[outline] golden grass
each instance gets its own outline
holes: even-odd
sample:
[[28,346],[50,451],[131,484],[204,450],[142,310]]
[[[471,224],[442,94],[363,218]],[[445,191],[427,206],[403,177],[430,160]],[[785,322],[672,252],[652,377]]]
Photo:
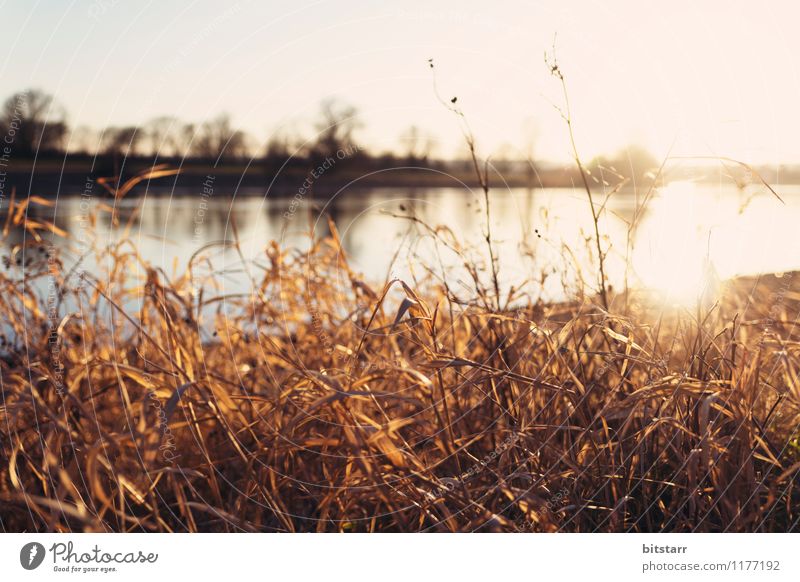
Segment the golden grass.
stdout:
[[[172,279],[146,264],[129,241],[95,252],[107,271],[96,277],[66,270],[52,247],[33,237],[26,248],[25,285],[13,253],[0,279],[4,334],[0,364],[0,525],[4,531],[785,531],[797,526],[800,496],[797,492],[800,346],[795,321],[800,303],[795,274],[730,282],[720,291],[718,303],[692,313],[650,305],[643,297],[610,295],[608,312],[597,299],[498,310],[478,285],[471,304],[456,304],[449,289],[430,280],[411,287],[396,281],[388,284],[407,301],[368,285],[350,271],[335,233],[304,252],[272,246],[264,250],[260,268],[252,267],[253,292],[246,296],[220,296],[210,280],[197,277],[200,254],[190,271]],[[13,202],[8,221],[25,222]],[[145,270],[145,282],[131,277],[134,267]]]

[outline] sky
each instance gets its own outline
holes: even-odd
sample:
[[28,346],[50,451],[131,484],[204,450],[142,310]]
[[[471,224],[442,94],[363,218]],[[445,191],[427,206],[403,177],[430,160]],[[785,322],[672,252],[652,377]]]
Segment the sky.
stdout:
[[367,146],[377,151],[399,148],[401,136],[412,124],[436,137],[439,155],[453,156],[462,148],[457,119],[437,101],[427,59],[435,59],[437,88],[443,98],[457,97],[484,154],[501,155],[505,151],[533,152],[535,158],[566,162],[570,155],[564,123],[555,107],[564,105],[559,86],[543,62],[543,53],[554,45],[568,88],[577,143],[583,158],[613,152],[635,142],[657,155],[727,156],[751,163],[790,163],[800,161],[800,80],[798,72],[800,6],[793,2],[673,2],[656,4],[637,1],[419,1],[389,2],[301,0],[256,2],[77,0],[0,0],[4,47],[0,62],[2,97],[29,86],[44,89],[67,109],[71,126],[137,125],[159,115],[171,114],[187,121],[201,121],[229,111],[236,125],[264,142],[276,131],[310,131],[321,100],[333,96],[358,107],[363,126],[358,135]]

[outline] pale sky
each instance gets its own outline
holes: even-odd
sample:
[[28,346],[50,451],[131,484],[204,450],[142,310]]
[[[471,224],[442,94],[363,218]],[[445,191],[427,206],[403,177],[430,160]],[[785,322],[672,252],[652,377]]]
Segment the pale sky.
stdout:
[[535,154],[541,159],[566,160],[568,151],[563,123],[547,99],[560,103],[560,95],[541,58],[557,32],[557,52],[569,85],[578,144],[584,157],[615,150],[635,141],[662,157],[674,141],[674,155],[724,155],[752,162],[800,162],[800,85],[796,61],[800,53],[800,8],[795,2],[670,2],[657,4],[638,1],[568,2],[405,1],[401,2],[318,1],[126,2],[119,0],[0,0],[4,47],[0,63],[3,97],[19,89],[36,86],[53,94],[68,111],[72,126],[140,124],[157,115],[172,114],[186,121],[200,121],[227,110],[237,125],[263,141],[280,125],[307,130],[321,100],[334,95],[357,106],[365,126],[359,136],[375,150],[396,148],[404,130],[413,124],[441,139],[440,153],[452,156],[460,142],[456,119],[435,100],[427,58],[435,58],[442,97],[457,95],[484,153],[497,152],[505,142],[524,149],[532,127],[536,134]]

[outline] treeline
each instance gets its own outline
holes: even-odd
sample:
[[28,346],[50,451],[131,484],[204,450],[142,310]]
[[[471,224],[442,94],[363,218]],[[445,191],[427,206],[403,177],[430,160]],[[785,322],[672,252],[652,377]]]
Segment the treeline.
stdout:
[[[99,175],[115,175],[133,172],[152,165],[165,163],[180,167],[187,172],[203,173],[210,167],[246,173],[246,180],[259,181],[269,180],[300,181],[312,169],[332,158],[337,160],[329,174],[338,174],[342,180],[357,173],[365,176],[376,170],[409,167],[435,169],[431,172],[384,172],[365,181],[402,185],[449,185],[453,181],[471,185],[475,180],[473,163],[466,154],[463,159],[446,161],[437,158],[436,140],[428,133],[413,125],[398,136],[397,149],[380,153],[368,150],[357,138],[361,125],[356,107],[334,99],[323,100],[306,136],[297,130],[283,129],[272,133],[268,139],[259,139],[233,124],[231,117],[224,113],[202,122],[188,122],[173,116],[158,116],[139,126],[111,126],[101,129],[84,126],[72,127],[65,109],[50,95],[40,90],[32,89],[10,95],[5,101],[0,112],[0,154],[11,184],[25,184],[33,173],[31,159],[36,158],[36,179],[44,186],[52,187],[55,183],[48,174],[76,174],[79,182],[87,170]],[[493,181],[510,186],[572,186],[579,178],[572,164],[534,164],[533,159],[516,159],[510,146],[504,154],[492,156]],[[617,183],[622,178],[640,180],[660,164],[646,150],[633,145],[612,156],[598,157],[586,164],[594,180],[600,183]]]
[[294,157],[306,161],[322,160],[346,149],[348,158],[390,157],[417,163],[429,160],[434,150],[434,140],[414,126],[400,136],[401,146],[398,151],[377,156],[364,149],[357,141],[355,134],[360,125],[356,107],[331,99],[322,102],[310,137],[293,135],[286,131],[276,132],[265,141],[257,139],[246,131],[234,126],[230,115],[224,113],[200,123],[187,122],[173,116],[159,116],[140,126],[114,126],[98,129],[85,126],[70,127],[65,109],[50,95],[40,90],[32,89],[14,94],[4,102],[0,118],[0,133],[17,158],[76,156],[89,156],[105,159],[199,160],[212,163],[250,160],[256,158],[282,163]]

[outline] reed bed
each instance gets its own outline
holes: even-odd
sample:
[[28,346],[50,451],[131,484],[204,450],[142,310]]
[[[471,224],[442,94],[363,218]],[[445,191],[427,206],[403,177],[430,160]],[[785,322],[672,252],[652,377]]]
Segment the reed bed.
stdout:
[[90,249],[103,271],[89,275],[63,258],[69,239],[51,245],[40,233],[53,226],[26,220],[23,205],[46,202],[35,199],[11,205],[6,223],[26,228],[28,243],[15,245],[0,273],[3,336],[0,340],[0,525],[3,531],[170,532],[222,531],[517,532],[792,531],[799,522],[800,333],[795,324],[800,302],[795,273],[724,282],[711,300],[689,309],[659,305],[642,293],[586,294],[578,300],[554,303],[500,300],[475,266],[472,296],[432,277],[372,286],[351,270],[334,228],[305,251],[272,245],[248,269],[251,293],[225,294],[202,253],[177,277],[148,265],[128,238],[110,247]]

